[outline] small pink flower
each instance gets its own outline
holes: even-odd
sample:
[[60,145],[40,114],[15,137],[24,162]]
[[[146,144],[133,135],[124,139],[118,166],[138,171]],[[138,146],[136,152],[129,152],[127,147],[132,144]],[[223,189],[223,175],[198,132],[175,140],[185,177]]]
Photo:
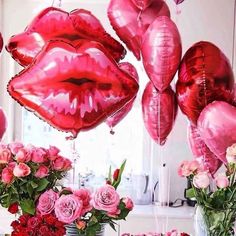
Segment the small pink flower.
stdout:
[[27,162],[31,161],[31,152],[25,148],[21,148],[21,150],[20,148],[16,154],[15,158],[17,162]]
[[2,171],[1,179],[3,183],[8,184],[12,183],[13,179],[14,179],[13,170],[11,168],[7,167],[5,167]]
[[49,170],[47,166],[43,165],[39,166],[39,167],[35,174],[35,177],[39,178],[43,178],[47,176],[48,176],[49,172]]
[[119,204],[120,200],[119,194],[118,194],[113,186],[109,185],[104,185],[106,186],[101,187],[98,189],[96,191],[93,195],[92,200],[91,202],[94,208],[98,210],[103,210],[109,212],[116,212]]
[[20,163],[14,167],[13,172],[14,176],[19,177],[23,177],[28,176],[31,172],[31,170],[29,166],[24,163]]
[[82,216],[81,211],[82,213],[83,206],[83,202],[76,196],[72,194],[68,194],[70,195],[63,195],[56,201],[55,206],[55,213],[58,220],[65,223],[70,224]]
[[178,169],[178,175],[182,177],[186,177],[190,175],[192,173],[189,167],[190,165],[189,166],[189,161],[183,161],[180,165]]
[[200,172],[194,176],[193,179],[193,185],[197,188],[207,188],[210,184],[210,180],[209,176],[207,172]]
[[113,212],[107,212],[107,215],[110,217],[117,218],[121,212],[121,210],[117,208],[116,209],[115,208]]
[[0,164],[6,164],[12,159],[12,155],[9,149],[7,148],[0,148]]
[[226,177],[225,173],[221,173],[220,175],[219,173],[215,179],[216,185],[218,188],[225,188],[229,186],[229,180],[227,176]]
[[88,212],[92,209],[92,205],[90,204],[91,198],[91,194],[89,190],[84,188],[81,189],[73,191],[74,195],[78,197],[82,202],[83,204],[83,208],[81,212],[82,216],[83,215]]
[[46,149],[40,148],[34,148],[32,152],[32,162],[38,163],[42,163],[45,162],[47,153],[45,150]]
[[58,193],[55,192],[51,189],[41,194],[38,200],[37,208],[38,212],[42,215],[46,215],[51,213],[54,209],[56,200],[60,197],[59,196]]
[[122,203],[123,201],[125,203],[125,207],[129,210],[131,211],[132,210],[134,206],[133,202],[130,198],[126,197],[122,199]]
[[20,149],[24,147],[24,145],[22,143],[18,142],[13,142],[8,145],[10,150],[14,156],[19,150]]

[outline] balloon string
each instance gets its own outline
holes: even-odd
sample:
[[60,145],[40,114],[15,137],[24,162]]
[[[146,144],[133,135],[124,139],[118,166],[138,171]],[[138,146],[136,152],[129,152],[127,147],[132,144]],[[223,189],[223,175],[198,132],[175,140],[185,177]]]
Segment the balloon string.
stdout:
[[236,28],[235,30],[236,26],[236,0],[235,0],[234,5],[234,14],[233,29],[233,37],[232,52],[232,69],[234,69],[234,63],[235,49],[235,38],[236,30],[235,32]]
[[52,3],[52,8],[54,5],[55,0],[53,0]]

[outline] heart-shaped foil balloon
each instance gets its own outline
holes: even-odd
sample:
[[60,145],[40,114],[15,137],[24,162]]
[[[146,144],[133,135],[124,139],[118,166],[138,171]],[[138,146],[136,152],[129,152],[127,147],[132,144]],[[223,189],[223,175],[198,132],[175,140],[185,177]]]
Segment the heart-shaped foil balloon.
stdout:
[[102,45],[95,42],[82,42],[76,47],[61,41],[50,41],[36,57],[33,63],[13,78],[8,85],[8,91],[12,97],[25,107],[57,129],[72,133],[75,138],[80,130],[87,130],[96,126],[108,117],[121,108],[135,96],[138,90],[138,85],[134,78],[130,76],[118,67],[117,63],[114,60],[107,52]]
[[113,57],[117,62],[124,57],[126,52],[123,46],[106,32],[99,20],[89,11],[82,9],[75,10],[69,13],[53,7],[50,7],[45,9],[37,15],[23,33],[18,34],[11,37],[7,46],[7,51],[11,53],[13,58],[22,66],[26,66],[30,64],[35,56],[40,52],[45,44],[50,40],[60,39],[58,40],[68,41],[74,45],[77,45],[79,39],[86,39],[100,42]]
[[0,53],[2,51],[3,45],[3,38],[1,32],[0,34]]
[[154,0],[132,0],[132,1],[135,5],[137,7],[141,10],[143,10],[147,8],[153,1]]
[[168,7],[165,2],[161,0],[155,1],[148,7],[145,10],[141,11],[135,6],[131,0],[111,0],[108,9],[108,17],[110,22],[117,34],[120,38],[133,53],[138,60],[140,60],[140,50],[142,43],[142,38],[150,24],[159,16],[170,16],[170,12]]

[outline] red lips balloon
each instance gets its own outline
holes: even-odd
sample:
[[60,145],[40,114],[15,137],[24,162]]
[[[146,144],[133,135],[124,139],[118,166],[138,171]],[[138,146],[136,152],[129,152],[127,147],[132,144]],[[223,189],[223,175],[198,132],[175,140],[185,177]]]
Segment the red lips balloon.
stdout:
[[[133,99],[126,104],[122,108],[107,119],[106,122],[107,125],[112,128],[113,127],[117,125],[129,112],[132,109],[134,101],[136,97],[133,98]],[[134,66],[131,64],[127,62],[124,62],[119,64],[119,68],[130,75],[131,76],[138,82],[139,80],[138,74]]]
[[74,45],[77,45],[77,41],[81,38],[96,41],[102,43],[112,56],[118,61],[123,58],[126,52],[122,45],[109,35],[105,30],[97,18],[90,12],[86,10],[80,9],[75,10],[69,13],[57,8],[50,7],[44,10],[37,16],[33,20],[23,33],[11,37],[6,49],[11,53],[13,58],[22,66],[26,66],[30,64],[35,56],[41,51],[46,42],[57,39],[67,40]]
[[11,80],[8,86],[8,90],[11,96],[15,99],[22,105],[33,112],[54,127],[62,131],[71,132],[75,138],[80,130],[87,130],[98,125],[113,113],[122,107],[136,95],[138,88],[137,82],[130,76],[121,70],[110,55],[103,49],[102,45],[95,42],[83,42],[77,47],[61,41],[50,41],[37,56],[33,64],[32,64]]
[[2,51],[3,45],[3,40],[1,32],[0,34],[0,53]]
[[192,125],[189,125],[188,128],[188,138],[192,152],[196,160],[200,163],[202,167],[207,170],[212,174],[214,174],[219,168],[222,164],[222,162],[216,158],[218,157],[212,153],[202,139],[196,126]]
[[137,7],[141,10],[143,10],[147,8],[153,1],[154,0],[132,0],[132,1],[135,5]]
[[152,23],[144,35],[143,40],[141,52],[142,52],[143,64],[147,74],[155,86],[159,91],[163,91],[169,86],[171,81],[172,81],[180,63],[182,50],[180,35],[176,26],[171,20],[171,19],[165,16],[160,16]]
[[229,62],[225,55],[221,51],[220,49],[210,42],[198,42],[191,47],[185,54],[182,60],[179,71],[179,76],[176,87],[176,91],[179,105],[181,110],[188,118],[191,122],[196,123],[200,113],[206,105],[216,100],[227,101],[231,101],[233,98],[234,79],[232,70]]
[[151,82],[149,82],[146,87],[143,94],[142,100],[142,104],[143,118],[145,126],[150,135],[158,144],[163,145],[165,144],[167,137],[171,131],[174,124],[177,113],[177,102],[174,91],[169,86],[162,94],[155,88]]
[[111,24],[119,37],[134,54],[137,59],[140,60],[140,49],[143,36],[150,24],[159,16],[165,15],[166,16],[170,16],[170,13],[168,7],[165,2],[161,0],[157,1],[154,1],[151,5],[141,12],[130,0],[111,0],[108,9],[108,16]]

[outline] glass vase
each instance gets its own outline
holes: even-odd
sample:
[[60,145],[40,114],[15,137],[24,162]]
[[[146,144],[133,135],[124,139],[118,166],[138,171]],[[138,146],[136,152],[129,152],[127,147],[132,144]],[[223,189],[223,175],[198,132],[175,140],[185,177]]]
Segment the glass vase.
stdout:
[[[84,234],[79,233],[77,229],[75,224],[73,223],[74,224],[66,225],[66,236],[87,236]],[[104,236],[105,234],[105,225],[107,224],[103,223],[101,225],[101,230],[97,231],[95,236]]]
[[232,209],[218,210],[208,208],[204,206],[197,206],[194,219],[195,223],[195,234],[201,236],[234,236],[234,226],[236,211],[236,209]]

